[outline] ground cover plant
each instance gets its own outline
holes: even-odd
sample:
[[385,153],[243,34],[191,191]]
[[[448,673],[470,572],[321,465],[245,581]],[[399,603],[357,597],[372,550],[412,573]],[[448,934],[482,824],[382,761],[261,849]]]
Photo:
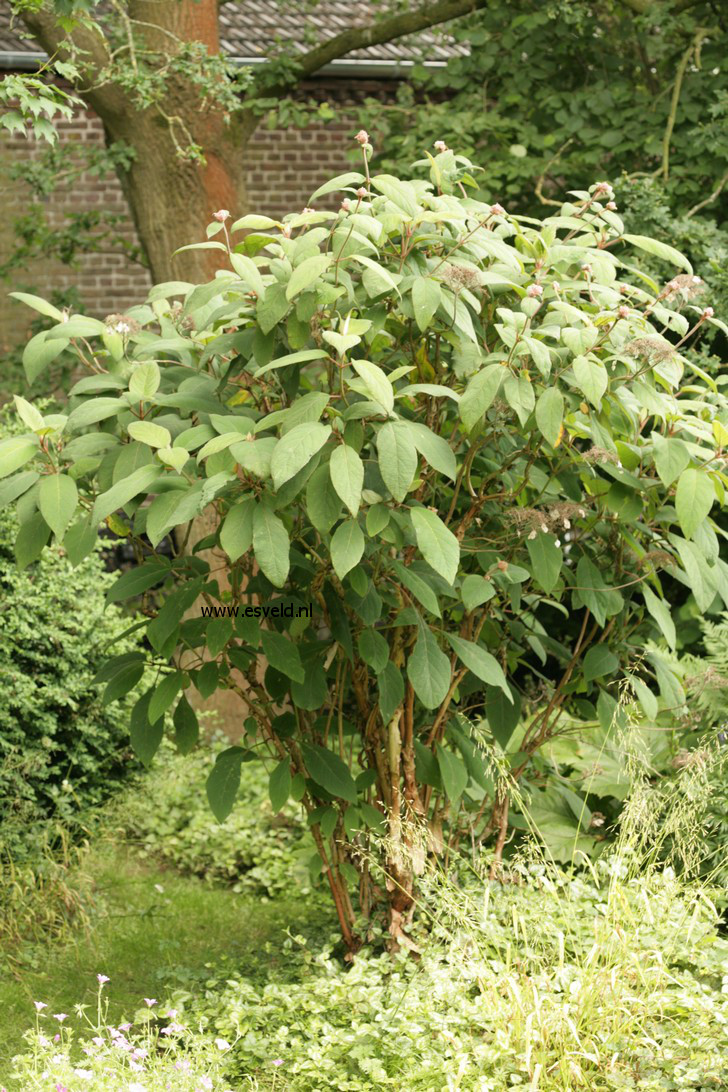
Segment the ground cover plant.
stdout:
[[[206,786],[214,813],[223,820],[233,807],[242,762],[265,756],[273,808],[302,800],[347,946],[358,948],[357,917],[385,901],[392,941],[406,944],[423,859],[466,830],[476,840],[494,839],[496,869],[508,834],[510,785],[529,782],[534,754],[576,716],[604,742],[623,720],[629,703],[647,721],[685,704],[681,684],[658,640],[674,647],[675,631],[661,573],[687,586],[701,610],[728,598],[728,576],[711,510],[723,503],[728,406],[716,382],[680,352],[707,327],[724,328],[711,310],[692,303],[696,280],[685,257],[668,245],[624,231],[607,182],[573,194],[555,216],[533,222],[467,196],[472,164],[446,149],[424,162],[429,177],[406,180],[369,173],[367,135],[361,132],[362,170],[334,179],[312,196],[316,204],[344,189],[339,211],[305,210],[282,221],[218,212],[201,246],[226,255],[231,267],[206,284],[168,283],[154,287],[147,303],[107,322],[64,314],[35,297],[17,296],[58,322],[27,345],[26,367],[38,375],[60,350],[74,351],[90,373],[73,387],[67,414],[44,416],[22,398],[16,402],[27,432],[0,447],[4,500],[19,498],[21,561],[31,560],[52,536],[82,555],[92,549],[100,522],[136,543],[140,565],[109,589],[110,602],[145,595],[147,651],[119,654],[97,674],[107,704],[134,688],[151,667],[156,677],[131,711],[131,742],[145,763],[152,759],[175,701],[174,730],[181,751],[194,747],[199,729],[185,690],[235,689],[251,708],[244,739],[220,754]],[[593,818],[584,794],[557,783],[540,802],[576,841]],[[669,276],[663,285],[629,265],[634,249],[662,259]],[[373,881],[368,831],[387,833],[376,840],[383,876]],[[179,536],[172,561],[156,550],[170,532]],[[255,611],[274,600],[282,610],[260,621]]]
[[[50,969],[40,944],[21,982],[0,989],[0,1033],[16,1060],[0,1063],[0,1078],[8,1089],[95,1088],[157,1092],[168,1087],[198,1089],[348,1090],[453,1088],[492,1092],[520,1086],[555,1092],[577,1089],[721,1089],[727,1039],[728,942],[719,930],[712,888],[662,863],[660,849],[668,839],[662,796],[644,775],[636,780],[617,844],[590,868],[556,867],[534,844],[524,845],[498,883],[488,880],[489,855],[463,858],[449,876],[430,863],[420,880],[420,914],[412,932],[420,956],[385,953],[382,933],[375,928],[352,963],[345,960],[331,908],[280,892],[269,901],[204,885],[137,860],[127,841],[118,842],[118,807],[113,805],[85,864],[99,886],[100,898],[89,931],[73,944],[56,945]],[[677,795],[691,796],[695,817],[712,791],[710,776],[697,797],[687,783],[674,791],[668,810],[674,813]],[[259,805],[248,790],[239,810],[250,827],[259,822]],[[682,824],[686,854],[700,849],[695,823]],[[259,799],[266,782],[259,766],[250,766],[250,780],[258,770]],[[139,807],[150,798],[146,785],[134,790]],[[199,798],[187,793],[187,809],[199,813]],[[279,870],[279,856],[261,866]],[[692,780],[687,767],[678,778]]]

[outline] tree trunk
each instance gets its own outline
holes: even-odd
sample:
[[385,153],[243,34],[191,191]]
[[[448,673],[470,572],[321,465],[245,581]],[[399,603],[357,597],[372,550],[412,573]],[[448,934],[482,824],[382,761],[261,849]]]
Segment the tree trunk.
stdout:
[[[70,42],[83,52],[73,59],[82,66],[82,98],[103,122],[108,145],[121,140],[133,149],[134,158],[129,170],[119,169],[119,177],[154,281],[180,280],[205,281],[223,264],[219,250],[188,251],[173,258],[173,251],[186,244],[203,241],[214,212],[223,207],[240,216],[246,205],[242,166],[246,147],[258,120],[248,111],[230,116],[212,94],[203,99],[202,90],[179,74],[167,74],[163,101],[152,106],[140,107],[134,86],[129,90],[108,76],[109,65],[114,63],[102,34],[80,26],[67,37],[57,24],[52,9],[23,12],[24,21],[49,55],[70,55]],[[149,51],[169,57],[182,47],[201,42],[211,56],[220,54],[218,0],[127,0],[130,21],[120,28],[134,43],[126,64],[133,73],[137,51]],[[201,149],[202,159],[184,157],[191,145]]]

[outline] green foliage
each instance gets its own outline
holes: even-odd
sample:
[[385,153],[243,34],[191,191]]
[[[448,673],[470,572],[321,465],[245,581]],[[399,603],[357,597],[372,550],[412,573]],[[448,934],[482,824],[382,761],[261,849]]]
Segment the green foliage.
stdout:
[[[106,647],[128,624],[119,608],[105,609],[104,592],[113,582],[95,549],[75,568],[63,548],[55,546],[22,570],[18,568],[13,548],[19,534],[15,515],[5,508],[0,521],[0,585],[3,599],[2,638],[0,649],[0,815],[5,849],[12,857],[4,865],[12,870],[37,843],[47,837],[35,824],[47,825],[47,833],[73,823],[80,811],[105,799],[117,783],[138,767],[129,752],[127,728],[122,711],[102,707],[93,677],[108,655]],[[125,636],[116,647],[127,652],[137,647],[135,639]],[[5,446],[17,442],[15,425],[1,442]],[[40,554],[28,540],[28,554]]]
[[[200,748],[187,758],[176,754],[166,745],[160,753],[159,760],[145,778],[143,791],[133,790],[115,806],[115,821],[124,831],[127,838],[140,847],[142,855],[166,862],[182,873],[200,877],[207,883],[225,884],[237,893],[268,897],[284,894],[294,882],[300,893],[310,893],[311,883],[306,866],[315,848],[301,821],[300,808],[286,802],[271,811],[266,780],[259,763],[242,764],[236,809],[220,824],[210,813],[203,791],[210,764],[210,754],[208,748]],[[155,801],[154,810],[148,807],[149,798]]]
[[[120,654],[100,674],[110,701],[137,685],[147,664],[157,674],[132,712],[132,744],[147,764],[162,740],[162,715],[192,686],[205,698],[218,686],[239,689],[255,714],[245,742],[221,752],[206,785],[214,814],[223,821],[234,805],[242,763],[260,755],[277,768],[276,802],[285,784],[305,806],[324,869],[333,860],[341,915],[370,829],[390,821],[390,868],[399,869],[400,802],[437,826],[471,812],[492,831],[500,808],[489,753],[513,781],[528,774],[531,757],[557,730],[562,712],[611,726],[620,681],[634,675],[645,719],[684,703],[684,693],[664,656],[642,657],[646,640],[660,632],[672,644],[675,634],[661,569],[692,592],[700,610],[728,597],[728,568],[720,556],[712,513],[723,503],[726,475],[715,455],[725,442],[728,406],[717,385],[679,352],[686,335],[723,323],[690,302],[691,266],[673,247],[625,232],[604,182],[579,192],[544,222],[514,217],[461,193],[474,168],[447,150],[432,160],[429,181],[370,175],[346,178],[348,196],[338,212],[306,211],[279,223],[246,216],[229,230],[253,229],[233,248],[224,216],[195,247],[222,250],[232,265],[207,284],[165,283],[113,326],[84,316],[63,317],[36,342],[25,364],[38,374],[61,345],[92,371],[73,387],[67,413],[43,416],[21,398],[16,403],[27,432],[0,447],[5,500],[19,499],[18,555],[25,565],[54,534],[79,559],[89,552],[100,521],[135,540],[145,559],[133,577],[124,575],[109,595],[119,601],[148,587],[147,656]],[[631,265],[634,250],[659,259],[671,278],[665,288]],[[169,561],[155,549],[172,532],[187,548]],[[18,293],[18,298],[48,315],[46,302]],[[203,538],[188,524],[205,514]],[[520,723],[518,751],[506,750]],[[188,615],[201,596],[207,610]]]
[[[529,3],[507,10],[487,5],[468,19],[454,22],[448,32],[470,47],[466,55],[454,58],[442,69],[416,69],[412,85],[403,83],[395,109],[368,103],[364,123],[376,128],[376,147],[384,168],[400,172],[423,147],[431,148],[436,137],[483,164],[476,178],[487,197],[535,212],[541,196],[559,202],[564,179],[581,190],[607,170],[614,181],[622,176],[662,178],[670,206],[682,215],[692,206],[708,201],[728,171],[728,139],[725,121],[728,108],[728,73],[724,64],[727,27],[711,4],[676,5],[653,2],[638,16],[629,4],[592,5],[575,0],[558,0],[550,4]],[[720,220],[720,203],[713,202]]]

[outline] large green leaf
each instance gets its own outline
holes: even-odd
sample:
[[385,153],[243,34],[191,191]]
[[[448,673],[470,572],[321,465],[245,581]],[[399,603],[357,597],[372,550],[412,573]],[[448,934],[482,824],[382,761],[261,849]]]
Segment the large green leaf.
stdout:
[[0,478],[8,476],[25,464],[31,458],[38,453],[39,447],[38,441],[35,437],[15,436],[0,442]]
[[437,743],[437,761],[445,794],[450,801],[457,802],[468,784],[469,776],[467,768],[461,758],[452,752],[446,750],[442,745]]
[[401,672],[390,659],[377,676],[378,693],[378,701],[381,718],[385,724],[389,723],[396,710],[402,703],[404,696],[404,683]]
[[240,783],[242,761],[245,754],[243,748],[235,746],[229,748],[218,755],[214,766],[206,782],[206,791],[209,804],[216,819],[222,823],[230,814],[234,805]]
[[277,671],[294,681],[303,683],[305,678],[305,671],[302,664],[298,647],[286,636],[273,630],[262,630],[261,635],[264,654],[269,664]]
[[655,467],[663,484],[668,487],[678,478],[690,463],[690,454],[686,444],[676,437],[663,437],[654,432],[652,436]]
[[315,283],[331,264],[333,259],[331,255],[325,254],[317,254],[305,259],[293,270],[286,289],[286,299],[290,301],[297,295]]
[[105,492],[98,496],[94,505],[92,516],[95,523],[99,523],[118,509],[124,506],[140,493],[146,493],[151,485],[159,477],[160,469],[152,465],[146,465],[141,467],[127,478],[122,479]]
[[324,465],[316,468],[307,484],[306,491],[306,509],[313,526],[322,534],[328,533],[341,514],[342,503],[331,481],[329,466]]
[[557,445],[560,438],[564,412],[564,399],[556,385],[543,390],[536,403],[535,410],[536,423],[544,438],[553,446]]
[[383,479],[396,501],[403,501],[411,486],[417,470],[417,452],[409,431],[399,423],[389,422],[381,427],[377,435],[377,445],[379,468]]
[[407,421],[402,423],[409,431],[416,449],[425,459],[429,465],[440,473],[454,480],[457,475],[457,464],[453,450],[445,439],[420,422]]
[[502,668],[494,656],[477,644],[453,634],[447,634],[448,641],[460,660],[471,672],[488,685],[501,688],[508,700],[512,700],[511,692]]
[[290,762],[289,758],[284,758],[272,769],[269,779],[269,796],[273,812],[277,814],[283,807],[287,801],[291,790],[291,781]]
[[440,285],[433,278],[419,276],[415,279],[412,285],[412,301],[416,322],[420,330],[424,332],[430,325],[439,306],[442,298]]
[[454,581],[458,570],[460,558],[460,545],[454,534],[448,529],[435,512],[425,508],[412,508],[410,513],[415,532],[418,548],[427,562],[451,585]]
[[356,787],[348,767],[341,758],[327,748],[311,744],[301,744],[301,751],[309,774],[312,779],[334,797],[342,798],[351,803],[356,803],[357,798]]
[[538,530],[534,538],[528,537],[526,542],[532,566],[533,576],[536,581],[548,595],[553,591],[558,582],[563,562],[563,556],[561,548],[557,546],[555,536]]
[[678,481],[675,498],[675,505],[681,529],[688,540],[692,537],[707,517],[715,500],[715,491],[711,480],[706,471],[692,468],[688,468],[681,473]]
[[434,635],[428,626],[420,623],[416,644],[407,661],[407,675],[419,700],[428,709],[433,709],[440,705],[447,694],[451,681],[451,667],[449,658],[440,648]]
[[688,259],[672,246],[652,238],[637,234],[624,234],[622,239],[649,254],[668,262],[671,266],[685,269],[688,273],[693,274],[692,266]]
[[466,429],[469,433],[482,419],[485,413],[495,400],[504,377],[508,374],[507,369],[500,364],[489,364],[471,378],[459,404],[459,415]]
[[288,534],[282,520],[264,504],[258,504],[255,509],[253,521],[253,547],[256,560],[265,576],[277,587],[283,586],[288,575],[290,564],[289,556],[290,546]]
[[600,362],[585,356],[577,356],[572,363],[573,372],[577,385],[587,398],[597,409],[601,407],[601,399],[605,392],[608,384],[608,376],[604,365]]
[[618,590],[609,588],[605,583],[600,570],[583,554],[577,565],[576,574],[576,588],[573,594],[576,606],[581,604],[589,608],[600,626],[604,626],[607,618],[619,612],[623,605],[623,599],[621,594]]
[[38,500],[39,508],[46,522],[56,536],[56,540],[61,540],[76,510],[78,499],[78,491],[75,481],[67,475],[59,473],[45,476],[41,480],[38,493]]
[[231,561],[235,561],[250,549],[253,539],[253,520],[255,508],[255,503],[252,498],[247,497],[232,507],[226,517],[220,532],[220,543]]
[[364,479],[364,465],[355,450],[344,443],[336,447],[331,457],[329,466],[332,483],[336,492],[353,516],[357,514],[361,501],[361,495]]
[[149,767],[162,741],[164,730],[164,718],[161,717],[151,725],[148,715],[149,706],[154,690],[150,689],[139,699],[132,710],[130,720],[130,740],[132,747],[144,766]]
[[674,650],[676,646],[676,628],[671,615],[669,606],[665,600],[659,598],[644,582],[641,587],[647,609],[657,623],[670,648]]
[[331,434],[331,427],[317,422],[308,422],[296,426],[280,438],[273,451],[271,462],[271,473],[276,491],[289,480],[310,461],[313,456],[322,448]]
[[341,523],[332,537],[330,548],[331,558],[334,569],[341,580],[359,563],[365,548],[365,539],[357,521],[352,518]]

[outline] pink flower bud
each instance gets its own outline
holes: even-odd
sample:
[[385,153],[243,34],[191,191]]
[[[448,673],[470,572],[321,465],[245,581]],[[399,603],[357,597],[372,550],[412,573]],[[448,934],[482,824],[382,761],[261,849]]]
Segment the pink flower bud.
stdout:
[[441,140],[436,140],[434,144],[435,149],[440,153],[444,152],[448,150],[448,146],[445,142]]
[[538,297],[542,296],[543,292],[543,287],[538,284],[531,284],[527,289],[527,296],[532,297]]
[[356,135],[355,140],[362,146],[363,146],[369,143],[369,135],[366,131],[362,129]]
[[498,203],[494,203],[496,204],[491,205],[490,210],[491,215],[505,215],[505,209]]
[[356,192],[356,195],[361,199],[362,199],[368,196],[368,190],[364,187],[359,187]]
[[224,223],[231,215],[228,209],[221,209],[213,214],[213,218],[219,222]]
[[554,291],[559,292],[561,290],[561,286],[559,281],[555,280],[552,283],[552,287]]
[[285,238],[291,238],[291,226],[288,224],[284,224],[281,230],[282,234]]
[[616,211],[617,209],[617,203],[612,200],[610,200],[605,206],[607,210],[612,211]]
[[348,212],[351,208],[351,202],[349,198],[344,198],[341,203],[341,209]]
[[714,313],[714,309],[709,306],[703,310],[701,318],[706,319],[713,317]]
[[316,210],[310,207],[304,207],[301,214],[305,214],[314,213]]
[[105,975],[101,974],[97,974],[97,981],[102,988],[106,983],[110,981],[109,977]]
[[623,305],[618,308],[618,317],[625,319],[629,317],[630,311],[629,306]]
[[613,197],[613,190],[611,185],[606,182],[599,182],[594,186],[593,197],[606,196],[610,199]]

